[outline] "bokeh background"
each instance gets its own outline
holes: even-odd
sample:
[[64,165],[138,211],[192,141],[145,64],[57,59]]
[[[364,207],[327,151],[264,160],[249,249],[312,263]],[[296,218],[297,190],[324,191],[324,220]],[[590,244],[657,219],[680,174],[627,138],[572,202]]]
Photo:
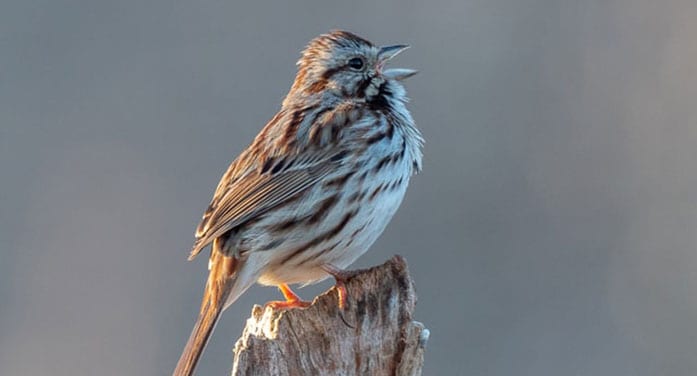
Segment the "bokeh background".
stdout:
[[[414,179],[403,206],[382,238],[355,266],[379,264],[397,252],[407,257],[420,296],[416,317],[430,329],[425,375],[696,375],[697,369],[697,7],[692,0],[480,0],[296,2],[168,1],[4,0],[0,8],[0,375],[166,375],[171,373],[195,319],[206,274],[206,256],[186,262],[194,229],[222,172],[278,108],[293,78],[299,52],[310,38],[334,28],[349,29],[378,43],[409,43],[414,47],[393,63],[422,70],[407,83],[413,113],[427,140],[424,172]],[[225,313],[201,362],[200,375],[225,375],[230,371],[233,346],[253,305],[281,296],[273,288],[254,287]],[[329,281],[299,292],[308,299],[332,285]]]

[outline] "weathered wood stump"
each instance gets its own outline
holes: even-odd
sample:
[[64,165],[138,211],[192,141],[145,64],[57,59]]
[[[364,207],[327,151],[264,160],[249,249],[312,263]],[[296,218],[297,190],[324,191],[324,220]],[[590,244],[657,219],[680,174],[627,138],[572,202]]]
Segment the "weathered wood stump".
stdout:
[[336,289],[332,288],[316,298],[311,306],[305,309],[277,310],[255,306],[243,332],[234,349],[233,376],[248,375],[420,375],[423,363],[424,351],[430,332],[420,323],[412,320],[416,297],[405,260],[398,255],[382,265],[361,271],[345,283],[348,294],[347,305],[343,311],[339,309]]

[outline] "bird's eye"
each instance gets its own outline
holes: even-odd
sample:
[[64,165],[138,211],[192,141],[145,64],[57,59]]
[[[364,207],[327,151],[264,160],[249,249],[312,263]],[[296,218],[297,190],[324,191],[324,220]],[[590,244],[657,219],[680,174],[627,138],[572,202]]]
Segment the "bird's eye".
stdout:
[[359,70],[363,69],[364,65],[364,62],[362,58],[358,57],[353,57],[355,58],[351,58],[348,62],[348,66],[353,69],[355,70]]

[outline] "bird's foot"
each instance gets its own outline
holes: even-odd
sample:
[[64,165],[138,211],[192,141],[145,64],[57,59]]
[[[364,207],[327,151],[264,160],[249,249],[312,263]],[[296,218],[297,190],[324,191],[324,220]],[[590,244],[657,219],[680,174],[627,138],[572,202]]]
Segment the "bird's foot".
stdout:
[[333,276],[336,282],[335,287],[337,291],[339,308],[343,311],[347,304],[347,299],[348,293],[346,287],[346,282],[353,277],[359,273],[358,271],[344,270],[337,268],[330,264],[325,264],[322,268],[329,274]]
[[309,307],[312,303],[311,302],[302,300],[299,296],[294,293],[287,284],[282,284],[278,286],[278,287],[286,299],[285,301],[272,301],[265,304],[265,307],[270,307],[273,309],[284,309],[301,308],[305,308]]

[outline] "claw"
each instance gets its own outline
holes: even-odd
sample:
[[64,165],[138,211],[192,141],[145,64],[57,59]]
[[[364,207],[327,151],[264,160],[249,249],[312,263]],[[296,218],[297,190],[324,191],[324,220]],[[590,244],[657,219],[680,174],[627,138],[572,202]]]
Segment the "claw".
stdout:
[[346,305],[347,295],[347,291],[345,285],[343,281],[338,281],[337,279],[336,286],[338,298],[338,303],[339,309],[343,311],[345,309]]

